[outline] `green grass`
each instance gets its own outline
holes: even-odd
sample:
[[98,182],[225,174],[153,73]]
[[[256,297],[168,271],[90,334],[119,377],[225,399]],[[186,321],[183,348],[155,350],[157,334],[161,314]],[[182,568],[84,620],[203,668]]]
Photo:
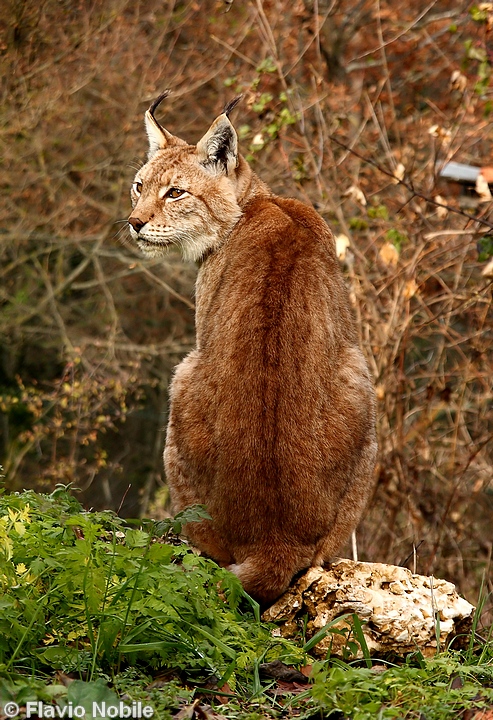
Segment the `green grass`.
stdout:
[[[28,492],[0,495],[0,707],[13,700],[23,709],[27,702],[40,701],[62,710],[72,704],[85,706],[88,719],[92,701],[116,705],[123,696],[126,703],[140,702],[153,708],[156,717],[192,716],[198,713],[236,718],[284,717],[383,718],[454,718],[466,709],[493,706],[493,643],[489,639],[480,646],[473,634],[464,653],[445,651],[426,661],[419,653],[407,657],[398,665],[384,665],[369,656],[360,622],[356,617],[348,643],[360,643],[365,661],[353,664],[331,659],[314,662],[309,654],[314,642],[300,634],[298,643],[271,634],[274,626],[260,621],[257,605],[243,591],[235,576],[195,553],[174,537],[185,521],[205,516],[201,507],[168,521],[131,526],[110,512],[85,512],[68,490],[60,487],[47,496]],[[309,684],[281,683],[262,676],[262,664],[276,659],[296,668],[312,666]]]

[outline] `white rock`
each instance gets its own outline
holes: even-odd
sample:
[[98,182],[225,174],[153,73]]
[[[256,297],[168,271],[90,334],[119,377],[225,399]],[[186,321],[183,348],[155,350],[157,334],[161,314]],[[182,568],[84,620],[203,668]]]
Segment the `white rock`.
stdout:
[[[400,655],[419,650],[426,656],[436,653],[438,630],[440,647],[445,647],[455,636],[466,632],[471,627],[474,607],[458,595],[453,584],[444,580],[413,574],[406,568],[378,563],[355,562],[350,560],[337,560],[327,569],[311,568],[294,583],[278,601],[263,614],[263,620],[279,622],[281,635],[288,637],[298,634],[308,617],[306,632],[308,638],[342,615],[355,614],[360,618],[367,646],[372,655],[396,654]],[[345,631],[344,635],[329,632],[311,651],[315,656],[325,657],[327,653],[348,657],[347,639],[356,640],[350,636],[351,617],[336,623],[332,628]],[[355,657],[363,657],[360,649]]]

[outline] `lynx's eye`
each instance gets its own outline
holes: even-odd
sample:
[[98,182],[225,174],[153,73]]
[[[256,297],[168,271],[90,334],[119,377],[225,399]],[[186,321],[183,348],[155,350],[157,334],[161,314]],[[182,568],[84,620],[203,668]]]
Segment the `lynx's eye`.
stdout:
[[140,195],[142,191],[142,182],[138,181],[137,181],[133,183],[132,188],[133,190],[136,195]]
[[164,197],[173,200],[175,200],[183,196],[186,192],[187,191],[174,187],[172,187],[166,192]]

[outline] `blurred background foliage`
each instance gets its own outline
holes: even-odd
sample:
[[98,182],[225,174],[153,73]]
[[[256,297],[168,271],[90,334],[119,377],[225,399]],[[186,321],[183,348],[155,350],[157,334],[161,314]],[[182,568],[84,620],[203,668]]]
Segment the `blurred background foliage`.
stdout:
[[249,1],[3,0],[0,21],[1,118],[0,295],[0,457],[7,489],[51,489],[57,482],[74,483],[87,507],[119,509],[125,517],[163,513],[167,494],[161,459],[167,410],[167,387],[172,369],[194,343],[193,286],[196,269],[172,250],[164,261],[144,260],[131,245],[125,223],[130,208],[128,188],[147,151],[142,114],[156,95],[169,86],[174,92],[160,110],[163,124],[190,142],[196,142],[228,100],[241,91],[245,99],[234,115],[242,150],[258,174],[279,194],[297,197],[313,205],[333,228],[379,400],[378,489],[358,534],[360,558],[399,564],[451,579],[474,602],[484,577],[491,592],[493,489],[493,346],[492,290],[493,219],[489,194],[439,180],[439,168],[451,159],[478,167],[492,164],[492,119],[493,6],[453,0],[423,0],[398,4],[390,0],[255,0]]

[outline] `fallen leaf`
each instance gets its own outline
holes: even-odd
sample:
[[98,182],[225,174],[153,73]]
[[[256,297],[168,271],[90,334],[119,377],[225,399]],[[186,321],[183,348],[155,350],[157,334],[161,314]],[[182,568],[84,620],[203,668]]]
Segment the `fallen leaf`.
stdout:
[[182,708],[173,716],[174,720],[191,720],[194,714],[196,705],[200,702],[200,699],[196,699],[192,705],[186,705]]
[[199,720],[225,720],[224,716],[214,711],[209,705],[205,705],[199,704],[195,709],[195,717]]
[[480,202],[489,202],[492,198],[491,192],[488,183],[482,173],[481,171],[477,177],[475,187],[475,189],[480,198]]
[[[218,694],[214,697],[222,704],[227,704],[231,698],[227,696],[234,694],[228,683],[226,681],[218,690]],[[225,695],[221,694],[225,692]]]
[[152,680],[150,684],[146,686],[146,690],[157,689],[161,688],[165,686],[176,676],[176,672],[174,669],[170,669],[155,676],[154,680]]
[[[448,214],[448,209],[439,205],[438,205],[436,209],[436,213],[438,218],[440,219],[444,219]],[[446,204],[444,199],[440,195],[436,195],[434,198],[435,202],[440,203],[444,206]]]
[[363,192],[360,188],[355,185],[351,185],[348,189],[344,194],[346,196],[351,198],[361,205],[365,207],[367,205],[367,201],[365,196]]
[[414,278],[407,281],[404,288],[403,293],[403,297],[407,299],[413,298],[419,288]]
[[457,90],[461,92],[464,92],[467,86],[467,77],[458,70],[455,70],[452,74],[450,82],[451,87],[453,90]]
[[455,675],[457,676],[454,676],[450,685],[450,689],[459,689],[463,687],[464,683],[462,679],[459,675]]
[[265,144],[265,141],[263,137],[262,133],[257,133],[254,137],[251,144],[253,149],[256,150],[263,148]]
[[376,674],[381,674],[387,671],[388,667],[384,665],[383,665],[376,664],[372,665],[371,671]]
[[428,133],[434,137],[441,138],[445,142],[450,141],[451,137],[451,131],[445,128],[444,128],[437,124],[435,124],[429,128]]
[[273,690],[276,695],[295,695],[300,694],[307,691],[306,685],[298,684],[300,683],[292,682],[278,681],[275,688]]
[[401,163],[399,163],[396,168],[394,172],[394,181],[396,184],[404,179],[405,173],[405,166]]
[[471,720],[493,720],[493,709],[489,708],[491,709],[485,709],[477,710],[476,713],[471,716]]
[[67,687],[72,683],[74,679],[72,678],[60,671],[58,671],[55,676],[55,679],[57,683],[63,685]]
[[492,257],[482,271],[482,276],[485,277],[489,278],[493,278],[493,259]]
[[388,267],[396,267],[399,257],[399,253],[397,249],[393,244],[389,242],[385,242],[380,249],[379,256],[383,263]]
[[385,386],[381,384],[378,384],[375,389],[377,400],[382,401],[385,397]]
[[266,677],[275,679],[281,681],[291,683],[295,682],[304,685],[308,682],[308,678],[302,673],[296,669],[285,664],[278,660],[275,660],[271,662],[262,664],[259,666],[260,674]]
[[350,246],[350,240],[345,234],[339,234],[335,237],[336,251],[337,256],[340,261],[346,260],[347,250]]
[[173,716],[173,720],[223,720],[224,716],[217,713],[208,705],[202,705],[199,697],[192,704],[184,706],[181,710]]

